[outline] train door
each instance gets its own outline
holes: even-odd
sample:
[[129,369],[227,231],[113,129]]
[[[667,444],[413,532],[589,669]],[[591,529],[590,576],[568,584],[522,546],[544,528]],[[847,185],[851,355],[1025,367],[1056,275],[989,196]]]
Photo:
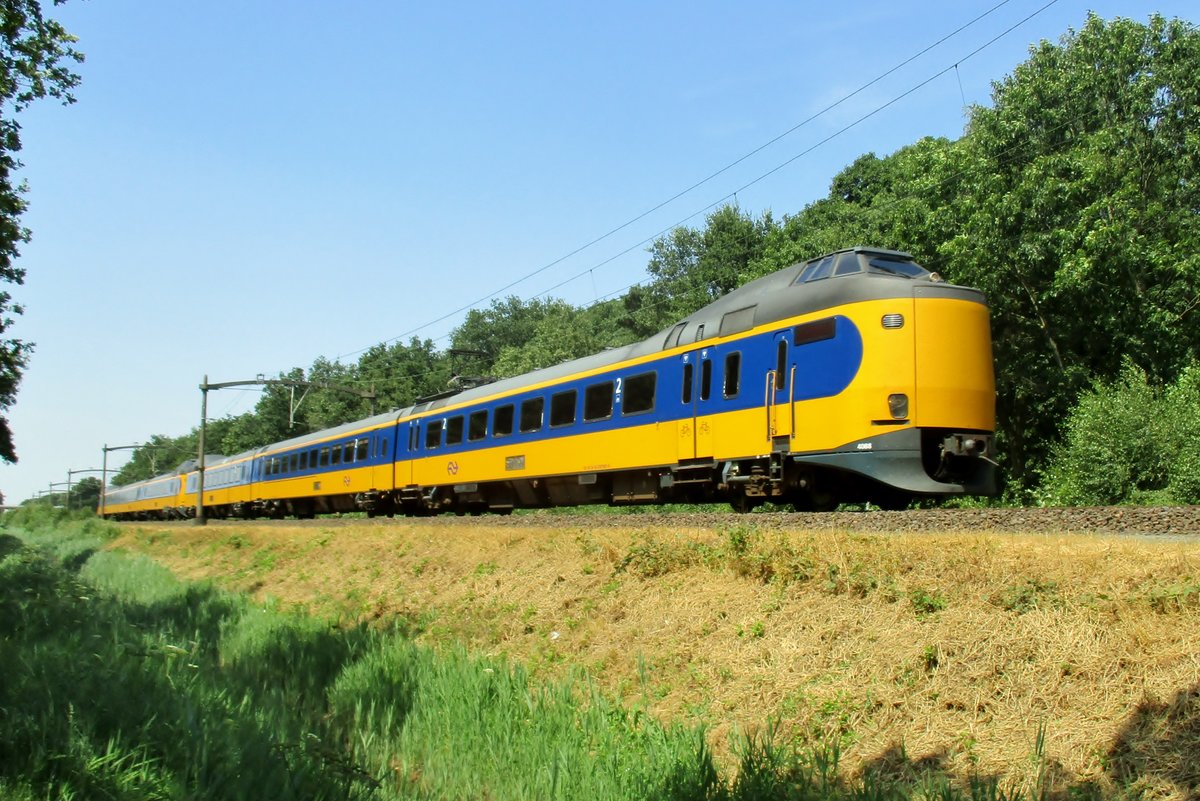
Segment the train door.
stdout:
[[397,435],[397,427],[378,429],[372,437],[374,453],[373,453],[375,465],[372,476],[372,487],[379,489],[391,489],[395,482],[395,463],[398,451],[402,450],[394,440]]
[[767,411],[767,435],[769,439],[793,436],[795,427],[793,402],[796,368],[791,358],[791,350],[788,331],[776,333],[774,340],[773,361],[766,375],[765,384],[765,404]]
[[395,456],[395,483],[396,489],[413,484],[413,461],[419,447],[419,420],[412,420],[397,427],[397,438]]
[[681,403],[685,412],[677,422],[678,438],[678,457],[680,461],[692,459],[711,458],[714,453],[712,424],[709,416],[715,411],[713,407],[713,355],[711,349],[705,348],[680,355],[679,368],[681,375]]

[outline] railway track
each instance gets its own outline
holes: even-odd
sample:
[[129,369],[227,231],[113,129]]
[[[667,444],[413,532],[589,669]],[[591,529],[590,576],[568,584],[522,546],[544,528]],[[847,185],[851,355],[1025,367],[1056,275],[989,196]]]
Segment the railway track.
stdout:
[[[728,512],[697,511],[693,512],[662,511],[649,507],[625,513],[593,512],[537,512],[507,516],[485,515],[480,516],[378,519],[328,517],[314,520],[255,521],[253,525],[328,526],[405,524],[440,528],[480,525],[507,527],[586,528],[591,529],[644,527],[719,528],[750,524],[764,530],[803,529],[925,533],[953,531],[978,531],[1056,533],[1095,533],[1200,537],[1200,506],[1121,507],[1005,508],[955,509],[944,508],[897,511],[849,511],[825,513],[796,513],[770,512],[745,515]],[[233,521],[214,521],[215,525],[230,526],[242,525]]]

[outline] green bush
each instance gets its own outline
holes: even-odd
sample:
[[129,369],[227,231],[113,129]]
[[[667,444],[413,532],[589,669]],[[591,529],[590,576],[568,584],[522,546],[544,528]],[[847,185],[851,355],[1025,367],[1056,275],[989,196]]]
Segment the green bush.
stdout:
[[1039,500],[1046,505],[1103,505],[1127,503],[1200,503],[1200,365],[1193,365],[1183,372],[1176,383],[1163,389],[1150,384],[1144,371],[1128,362],[1114,383],[1098,382],[1078,399],[1066,422],[1064,439],[1053,449],[1049,466],[1043,474]]
[[1171,444],[1173,452],[1169,468],[1168,488],[1171,498],[1178,503],[1200,504],[1200,364],[1194,364],[1182,373],[1177,382],[1166,390],[1163,402],[1166,424],[1164,433],[1175,438]]

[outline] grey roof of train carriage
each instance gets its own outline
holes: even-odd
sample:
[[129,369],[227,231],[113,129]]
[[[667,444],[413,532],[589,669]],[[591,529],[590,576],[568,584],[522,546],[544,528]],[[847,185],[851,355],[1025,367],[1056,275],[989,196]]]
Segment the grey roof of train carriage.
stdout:
[[[860,246],[828,253],[793,265],[746,283],[658,333],[644,340],[513,377],[492,382],[389,412],[269,445],[260,451],[284,449],[313,441],[335,438],[340,434],[386,424],[401,418],[499,395],[516,394],[532,384],[550,382],[583,372],[600,369],[667,349],[667,339],[678,325],[686,324],[677,342],[698,345],[718,336],[722,320],[727,313],[753,309],[753,327],[846,303],[896,297],[895,277],[864,272],[798,285],[793,282],[807,265],[827,257],[850,252],[912,261],[910,253]],[[900,278],[918,284],[930,284],[930,279]],[[702,324],[705,332],[703,339],[694,338]]]
[[363,429],[376,427],[395,422],[401,414],[401,410],[394,410],[389,412],[375,415],[371,417],[349,422],[330,428],[273,443],[250,452],[256,456],[264,452],[292,448],[313,442],[336,438],[340,435]]
[[168,479],[176,478],[183,473],[183,465],[179,465],[181,466],[170,472],[160,474],[144,479],[121,485],[114,485],[110,483],[105,489],[107,492],[130,489]]

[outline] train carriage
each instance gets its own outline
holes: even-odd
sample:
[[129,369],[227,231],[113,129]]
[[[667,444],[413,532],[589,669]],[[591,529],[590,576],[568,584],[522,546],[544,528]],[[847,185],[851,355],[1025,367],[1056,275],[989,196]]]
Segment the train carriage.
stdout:
[[110,487],[106,489],[103,513],[106,517],[114,517],[122,519],[168,519],[185,516],[179,506],[179,498],[183,477],[178,471],[177,471],[119,487]]
[[374,511],[373,500],[391,493],[394,486],[393,446],[398,412],[392,412],[267,446],[256,453],[250,475],[249,495],[253,498],[249,505],[235,511],[242,515],[295,516],[309,518],[317,514],[361,510]]

